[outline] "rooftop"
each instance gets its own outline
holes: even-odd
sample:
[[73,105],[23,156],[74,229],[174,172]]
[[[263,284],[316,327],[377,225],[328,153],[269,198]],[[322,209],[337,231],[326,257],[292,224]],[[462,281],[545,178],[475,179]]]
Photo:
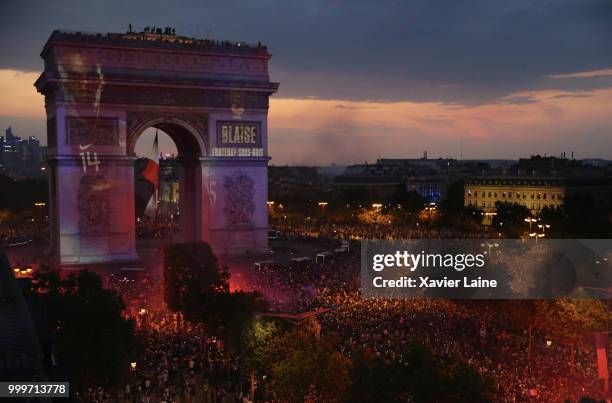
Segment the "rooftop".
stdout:
[[53,31],[42,52],[43,57],[52,43],[61,43],[98,46],[128,46],[140,48],[148,48],[191,51],[201,51],[217,53],[236,53],[264,57],[269,57],[266,46],[260,43],[254,44],[249,44],[245,42],[236,42],[211,39],[206,39],[177,35],[175,29],[167,27],[163,29],[146,27],[143,31],[137,32],[129,30],[125,33],[105,33],[78,31],[58,30]]

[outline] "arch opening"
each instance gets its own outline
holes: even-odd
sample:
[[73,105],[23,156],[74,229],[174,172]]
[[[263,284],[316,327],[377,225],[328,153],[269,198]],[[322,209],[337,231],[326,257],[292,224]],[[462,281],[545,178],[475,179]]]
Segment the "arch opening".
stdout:
[[177,158],[188,159],[198,159],[206,154],[207,145],[197,129],[193,127],[188,123],[176,118],[160,118],[156,119],[152,119],[142,124],[128,137],[127,150],[127,155],[136,156],[136,146],[140,138],[146,133],[154,132],[154,129],[160,130],[171,139],[174,144]]
[[[128,146],[128,153],[134,157],[135,233],[137,239],[155,239],[164,243],[198,240],[198,225],[200,213],[197,208],[197,196],[201,191],[201,167],[199,161],[202,150],[197,139],[188,128],[175,123],[161,122],[142,129],[139,134],[134,136]],[[154,144],[157,136],[157,146]]]

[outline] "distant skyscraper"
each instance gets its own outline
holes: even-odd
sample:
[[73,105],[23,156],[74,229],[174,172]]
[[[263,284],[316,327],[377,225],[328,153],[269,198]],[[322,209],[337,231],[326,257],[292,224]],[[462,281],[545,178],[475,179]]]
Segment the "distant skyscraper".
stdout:
[[10,125],[5,131],[5,137],[7,142],[10,143],[14,140],[15,137],[12,132],[12,128]]

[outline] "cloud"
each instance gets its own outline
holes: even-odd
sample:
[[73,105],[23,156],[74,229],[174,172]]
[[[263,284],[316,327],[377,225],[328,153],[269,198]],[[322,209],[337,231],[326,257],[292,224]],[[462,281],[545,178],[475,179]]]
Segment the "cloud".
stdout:
[[515,93],[510,98],[512,102],[499,102],[461,107],[450,106],[442,103],[403,102],[374,102],[281,98],[272,98],[269,116],[269,145],[273,164],[328,164],[332,163],[349,164],[367,160],[371,161],[380,156],[403,158],[415,158],[421,155],[423,150],[428,150],[430,156],[443,156],[458,157],[463,142],[463,158],[516,158],[533,154],[558,154],[563,151],[574,151],[579,158],[595,157],[612,158],[612,117],[609,113],[609,107],[612,103],[612,88],[571,96],[563,92],[548,90]]
[[582,78],[603,77],[612,76],[612,69],[602,69],[600,70],[588,71],[580,72],[565,74],[560,74],[550,75],[550,77],[555,79],[578,78]]
[[266,43],[273,55],[271,62],[272,78],[281,82],[279,97],[389,102],[410,101],[473,105],[490,103],[518,92],[541,89],[588,90],[610,86],[608,82],[568,83],[551,77],[607,70],[612,66],[612,31],[608,28],[612,17],[612,3],[608,0],[547,0],[431,1],[358,0],[349,2],[332,2],[325,0],[299,1],[295,0],[246,2],[234,0],[214,1],[184,0],[179,7],[166,0],[85,2],[74,0],[39,1],[8,1],[0,4],[0,68],[34,71],[42,68],[39,53],[52,30],[60,28],[87,31],[124,32],[130,23],[137,29],[150,25],[171,25],[181,34]]
[[[534,154],[557,154],[562,151],[575,151],[578,157],[593,157],[612,158],[612,117],[609,112],[612,101],[612,88],[585,91],[533,90],[513,93],[497,101],[468,105],[439,102],[393,101],[354,101],[342,99],[295,98],[272,96],[269,114],[269,145],[273,164],[328,164],[333,162],[346,164],[375,159],[379,156],[396,157],[419,157],[425,149],[432,156],[445,156],[458,157],[463,142],[463,158],[513,158]],[[16,133],[23,135],[35,135],[46,142],[44,100],[32,85],[39,74],[8,69],[0,70],[0,126],[14,125]],[[172,152],[173,147],[169,145],[162,152]]]
[[505,97],[501,99],[500,103],[520,105],[538,102],[536,98],[531,96],[508,96],[510,97]]

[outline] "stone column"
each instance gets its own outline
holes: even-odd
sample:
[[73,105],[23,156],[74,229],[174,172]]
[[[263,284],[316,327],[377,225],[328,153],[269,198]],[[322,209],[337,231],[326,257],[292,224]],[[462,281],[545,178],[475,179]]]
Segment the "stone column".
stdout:
[[101,117],[88,110],[59,107],[57,111],[57,131],[51,163],[51,210],[53,231],[52,240],[53,252],[59,267],[80,267],[91,264],[132,262],[138,259],[135,246],[134,177],[132,158],[127,157],[125,151],[125,123],[120,113],[107,112]]

